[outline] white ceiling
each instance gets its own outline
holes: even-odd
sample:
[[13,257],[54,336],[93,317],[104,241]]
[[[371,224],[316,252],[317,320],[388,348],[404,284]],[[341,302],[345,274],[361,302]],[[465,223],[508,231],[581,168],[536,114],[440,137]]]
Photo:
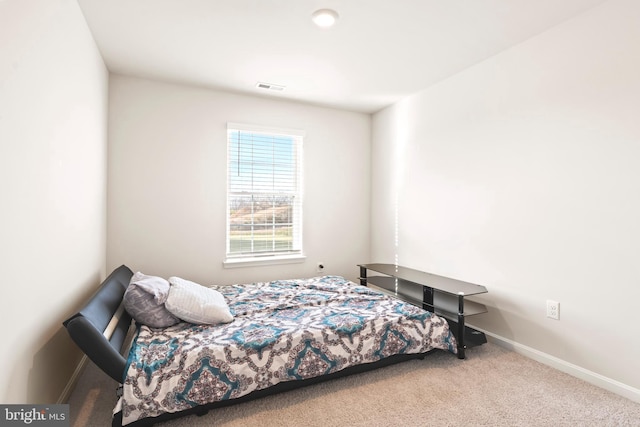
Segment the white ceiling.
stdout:
[[[374,112],[465,69],[604,2],[604,0],[78,0],[106,64],[111,72],[263,96],[278,97],[362,112]],[[337,25],[329,30],[316,28],[311,21],[311,14],[319,8],[332,8],[341,15]],[[264,91],[255,87],[258,81],[287,86],[283,92]]]

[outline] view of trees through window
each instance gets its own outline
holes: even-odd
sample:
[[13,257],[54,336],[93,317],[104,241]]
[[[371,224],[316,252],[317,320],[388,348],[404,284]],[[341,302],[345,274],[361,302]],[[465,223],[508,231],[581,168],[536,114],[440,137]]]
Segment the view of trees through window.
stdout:
[[230,199],[230,253],[268,252],[289,251],[293,249],[293,196],[236,196]]

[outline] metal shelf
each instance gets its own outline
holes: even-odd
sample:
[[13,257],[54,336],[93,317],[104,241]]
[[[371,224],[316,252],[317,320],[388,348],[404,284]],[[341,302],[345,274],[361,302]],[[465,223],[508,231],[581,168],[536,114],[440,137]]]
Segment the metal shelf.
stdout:
[[[370,276],[366,278],[369,287],[375,288],[389,295],[409,303],[416,305],[423,305],[423,285],[418,284],[404,280],[386,276]],[[437,314],[449,317],[458,315],[458,301],[457,296],[446,292],[442,292],[438,289],[434,289],[434,298],[433,305],[427,304]],[[464,303],[464,316],[471,316],[488,312],[486,306],[480,303],[465,298]]]
[[462,293],[466,296],[481,294],[489,291],[483,286],[441,276],[391,264],[359,264],[360,267],[400,279],[436,289],[442,292],[457,295]]

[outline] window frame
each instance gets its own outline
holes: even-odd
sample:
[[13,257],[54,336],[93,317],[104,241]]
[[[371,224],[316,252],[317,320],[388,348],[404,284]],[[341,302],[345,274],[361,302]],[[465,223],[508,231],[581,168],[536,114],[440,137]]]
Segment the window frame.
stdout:
[[[303,146],[305,134],[303,130],[262,126],[228,122],[227,126],[226,175],[226,219],[225,242],[225,258],[223,262],[224,268],[230,268],[259,265],[282,264],[303,262],[306,258],[303,252]],[[295,248],[288,251],[262,252],[231,253],[231,203],[232,199],[231,176],[231,135],[233,131],[267,135],[268,137],[285,136],[295,138],[295,158],[294,162],[295,170],[295,190],[293,194],[296,200],[292,215],[293,219],[293,236]],[[249,195],[260,195],[259,191],[254,190],[247,193]]]

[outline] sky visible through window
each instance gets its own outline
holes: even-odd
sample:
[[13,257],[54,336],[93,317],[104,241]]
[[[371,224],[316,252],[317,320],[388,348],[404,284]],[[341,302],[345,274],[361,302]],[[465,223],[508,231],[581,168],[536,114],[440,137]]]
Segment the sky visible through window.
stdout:
[[230,153],[229,159],[230,181],[230,187],[233,192],[272,192],[295,191],[295,140],[292,136],[280,135],[259,134],[249,132],[231,131],[229,147]]

